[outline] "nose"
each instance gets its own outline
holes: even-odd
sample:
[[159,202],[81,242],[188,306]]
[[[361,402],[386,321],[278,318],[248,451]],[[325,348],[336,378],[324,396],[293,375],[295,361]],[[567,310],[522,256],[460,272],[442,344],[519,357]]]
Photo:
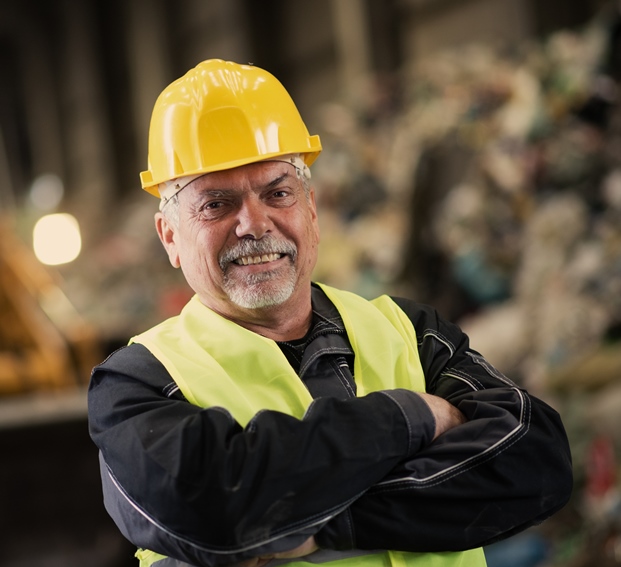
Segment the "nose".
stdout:
[[238,222],[235,230],[238,238],[249,238],[257,240],[261,238],[266,234],[272,231],[273,227],[273,223],[270,216],[270,208],[255,195],[250,195],[243,200],[238,213]]

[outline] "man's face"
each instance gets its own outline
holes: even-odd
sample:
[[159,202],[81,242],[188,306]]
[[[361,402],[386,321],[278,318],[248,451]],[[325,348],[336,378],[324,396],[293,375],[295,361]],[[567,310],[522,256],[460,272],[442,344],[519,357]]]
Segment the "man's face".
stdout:
[[309,286],[316,259],[319,234],[313,191],[307,196],[294,167],[286,162],[261,162],[202,176],[183,189],[179,195],[179,222],[176,228],[160,214],[156,215],[158,232],[173,266],[181,268],[187,281],[203,303],[225,316],[236,319],[253,310],[267,309],[290,302],[294,306],[311,292]]

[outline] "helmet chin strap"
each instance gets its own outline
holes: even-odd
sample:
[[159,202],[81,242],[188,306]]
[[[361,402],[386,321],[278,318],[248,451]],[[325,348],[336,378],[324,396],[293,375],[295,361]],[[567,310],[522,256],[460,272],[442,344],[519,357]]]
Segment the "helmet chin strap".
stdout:
[[[159,206],[161,212],[170,200],[188,185],[200,177],[209,173],[198,173],[198,174],[179,177],[159,184],[158,189],[161,198]],[[290,154],[292,155],[279,156],[262,160],[266,162],[276,161],[290,164],[296,169],[297,177],[311,180],[311,174],[310,169],[299,154]]]

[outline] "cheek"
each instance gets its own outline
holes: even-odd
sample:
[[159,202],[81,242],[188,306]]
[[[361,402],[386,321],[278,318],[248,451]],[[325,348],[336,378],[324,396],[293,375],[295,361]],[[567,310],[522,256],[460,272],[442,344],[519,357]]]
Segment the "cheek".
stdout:
[[313,226],[314,229],[313,232],[315,240],[315,247],[319,244],[321,239],[320,237],[320,233],[319,226],[317,222],[315,222]]
[[316,250],[320,241],[320,232],[318,222],[315,220],[310,223],[309,232],[309,238],[313,245],[313,249]]
[[179,259],[182,271],[186,274],[186,278],[199,279],[209,278],[217,263],[217,259],[212,252],[212,248],[206,234],[198,232],[186,236],[183,242],[183,245],[179,246]]
[[319,231],[315,228],[311,227],[307,234],[307,257],[306,262],[309,268],[313,268],[317,261],[319,238]]
[[221,272],[218,266],[212,263],[210,264],[208,259],[197,250],[195,253],[186,255],[182,260],[181,269],[185,279],[194,292],[200,295],[211,295],[221,286]]

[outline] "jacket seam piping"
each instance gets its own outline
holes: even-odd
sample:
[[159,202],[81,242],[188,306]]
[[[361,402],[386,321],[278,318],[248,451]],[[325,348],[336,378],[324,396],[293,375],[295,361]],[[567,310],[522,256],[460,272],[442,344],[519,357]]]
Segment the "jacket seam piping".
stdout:
[[377,493],[405,488],[425,488],[435,486],[473,468],[505,451],[527,434],[530,423],[530,403],[522,392],[516,388],[517,393],[522,401],[520,413],[520,421],[519,425],[497,442],[483,451],[470,457],[464,461],[451,466],[447,469],[435,473],[423,479],[417,479],[410,476],[398,479],[394,479],[378,483],[371,491]]
[[422,335],[422,340],[420,344],[428,337],[434,338],[441,343],[448,348],[451,358],[455,353],[455,348],[451,341],[439,332],[435,330],[431,329],[426,329]]
[[451,369],[442,373],[443,376],[449,377],[463,382],[467,384],[472,390],[476,391],[484,389],[484,387],[482,383],[474,377],[464,372],[460,371],[456,369]]
[[333,508],[321,515],[317,514],[312,516],[306,521],[301,521],[282,528],[269,537],[260,540],[250,541],[237,547],[206,547],[198,544],[186,538],[182,537],[168,529],[150,515],[134,501],[122,487],[112,472],[109,466],[106,464],[108,474],[112,482],[119,492],[128,503],[135,510],[146,520],[158,529],[172,538],[199,550],[210,553],[223,555],[248,551],[254,548],[270,543],[290,534],[305,528],[314,526],[330,520],[336,515],[346,508],[360,496],[358,495],[339,506]]
[[347,375],[349,372],[346,373],[343,369],[345,368],[349,369],[347,362],[342,360],[344,359],[340,357],[335,361],[331,359],[330,364],[334,370],[335,375],[347,393],[350,398],[356,397],[356,392],[354,388],[349,380]]
[[516,384],[499,371],[489,364],[486,359],[482,356],[469,350],[465,352],[473,361],[476,364],[480,366],[491,376],[512,387],[516,387]]
[[324,347],[318,350],[311,355],[305,363],[303,367],[301,367],[299,372],[299,376],[302,377],[311,364],[320,357],[325,354],[339,354],[348,355],[352,354],[352,350],[345,347],[340,347],[334,346],[332,347]]

